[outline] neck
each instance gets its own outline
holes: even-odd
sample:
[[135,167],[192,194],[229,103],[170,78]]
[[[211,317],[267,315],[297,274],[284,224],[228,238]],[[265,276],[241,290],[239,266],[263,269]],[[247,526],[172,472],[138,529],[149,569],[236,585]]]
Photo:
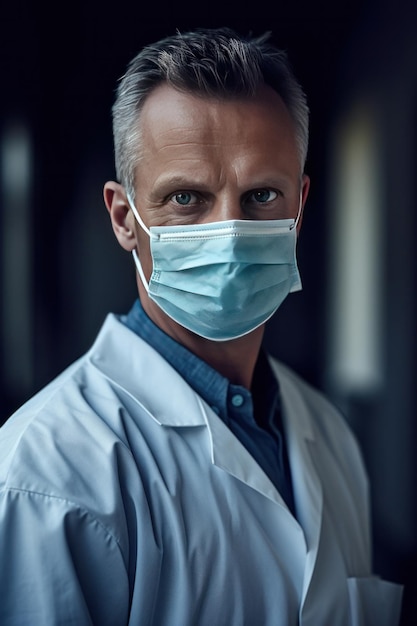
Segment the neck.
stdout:
[[238,384],[250,389],[254,370],[263,338],[264,326],[259,327],[252,332],[240,338],[223,342],[215,342],[198,336],[179,325],[166,315],[146,294],[141,293],[141,302],[145,311],[155,324],[165,332],[211,366],[233,384]]
[[184,345],[226,378],[233,384],[241,385],[250,390],[252,384],[253,374],[261,345],[263,334],[263,327],[260,327],[251,333],[237,339],[224,342],[215,342],[203,339],[193,336],[189,346],[184,342]]

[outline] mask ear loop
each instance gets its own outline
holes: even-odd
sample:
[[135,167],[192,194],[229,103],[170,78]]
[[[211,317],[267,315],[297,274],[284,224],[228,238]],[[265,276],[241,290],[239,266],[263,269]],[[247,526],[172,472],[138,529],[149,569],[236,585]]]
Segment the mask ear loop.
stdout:
[[301,215],[301,211],[303,204],[303,193],[304,192],[300,191],[300,201],[298,205],[298,211],[297,216],[294,221],[294,225],[293,223],[290,227],[290,230],[294,230],[294,228],[297,228],[298,224],[298,223],[300,220]]
[[298,213],[293,225],[290,226],[290,230],[292,230],[297,227],[301,215],[302,205],[302,192],[300,192],[300,197],[299,204]]
[[[134,259],[135,265],[139,275],[142,283],[147,292],[149,292],[149,286],[144,274],[136,249],[132,249],[132,255]],[[137,221],[141,227],[146,233],[150,237],[151,237],[149,229],[146,226],[140,216],[129,194],[127,192],[127,199],[130,207]]]
[[149,229],[147,228],[139,214],[131,197],[129,193],[126,194],[129,205],[137,221],[141,227],[150,238],[151,234]]

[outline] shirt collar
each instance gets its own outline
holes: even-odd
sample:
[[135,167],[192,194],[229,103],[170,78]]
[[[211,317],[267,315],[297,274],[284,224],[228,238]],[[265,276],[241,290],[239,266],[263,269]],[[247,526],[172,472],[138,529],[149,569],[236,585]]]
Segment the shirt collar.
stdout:
[[[210,406],[216,411],[223,420],[227,422],[230,409],[230,397],[239,394],[247,398],[251,396],[250,392],[242,386],[232,385],[228,379],[223,376],[208,364],[164,332],[151,320],[144,310],[138,298],[127,315],[121,317],[122,322],[151,346],[169,363],[200,396]],[[255,369],[253,385],[255,412],[258,421],[267,422],[276,414],[279,395],[278,384],[264,353],[261,351]]]

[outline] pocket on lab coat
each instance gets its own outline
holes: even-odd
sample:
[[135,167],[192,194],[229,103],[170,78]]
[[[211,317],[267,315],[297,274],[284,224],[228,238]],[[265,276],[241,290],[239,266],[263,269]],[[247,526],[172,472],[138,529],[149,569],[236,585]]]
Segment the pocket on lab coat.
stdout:
[[350,626],[398,626],[400,618],[403,587],[400,585],[385,581],[377,577],[363,577],[361,578],[348,578],[348,591],[351,616]]

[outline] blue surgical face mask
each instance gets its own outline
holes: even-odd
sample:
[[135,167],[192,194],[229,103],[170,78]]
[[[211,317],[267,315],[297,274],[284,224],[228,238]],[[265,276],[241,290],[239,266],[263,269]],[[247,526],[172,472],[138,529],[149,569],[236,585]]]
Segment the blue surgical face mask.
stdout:
[[133,203],[129,197],[129,203],[137,221],[150,238],[150,246],[153,264],[153,270],[148,285],[135,249],[133,255],[137,270],[150,298],[174,321],[200,336],[215,341],[224,341],[234,339],[249,333],[267,321],[275,312],[289,293],[301,289],[301,282],[296,259],[296,226],[298,219],[270,220],[266,221],[234,220],[192,225],[146,227]]

